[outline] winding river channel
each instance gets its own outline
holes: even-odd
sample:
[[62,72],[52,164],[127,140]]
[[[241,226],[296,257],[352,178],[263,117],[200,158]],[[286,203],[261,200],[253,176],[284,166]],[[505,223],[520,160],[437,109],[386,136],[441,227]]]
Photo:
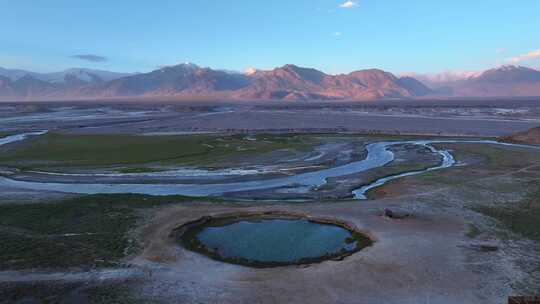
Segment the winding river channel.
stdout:
[[[35,190],[55,191],[67,193],[88,194],[101,194],[130,193],[154,195],[182,195],[198,197],[209,196],[218,196],[228,193],[256,190],[270,189],[282,187],[313,188],[326,184],[328,178],[338,177],[366,171],[387,165],[394,160],[394,153],[388,149],[392,146],[406,144],[421,145],[440,155],[441,161],[439,165],[425,170],[408,172],[379,179],[372,183],[361,187],[353,191],[355,199],[366,199],[365,192],[398,178],[420,174],[430,171],[452,167],[457,163],[449,151],[436,149],[432,144],[455,143],[475,143],[539,149],[540,147],[499,142],[487,140],[416,140],[414,141],[386,141],[370,143],[366,146],[367,154],[365,159],[334,167],[290,176],[243,182],[203,184],[138,184],[132,183],[128,184],[104,183],[54,183],[30,181],[26,181],[0,176],[0,185],[13,188]],[[0,146],[24,140],[30,137],[44,134],[48,131],[39,131],[8,136],[0,139]]]

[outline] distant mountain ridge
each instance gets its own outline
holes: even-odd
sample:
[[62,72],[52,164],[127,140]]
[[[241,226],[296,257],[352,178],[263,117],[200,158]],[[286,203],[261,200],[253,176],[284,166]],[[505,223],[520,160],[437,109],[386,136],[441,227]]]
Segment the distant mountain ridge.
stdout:
[[74,93],[79,88],[105,82],[111,81],[116,79],[133,75],[129,73],[119,73],[99,70],[80,68],[73,68],[58,72],[48,73],[39,73],[16,69],[5,69],[0,67],[0,99],[19,100],[17,99],[34,100],[53,98],[76,97]]
[[236,74],[204,68],[191,64],[181,64],[176,66],[164,67],[148,73],[144,73],[121,78],[106,82],[84,87],[79,90],[78,95],[83,96],[113,97],[124,96],[172,96],[182,94],[204,95],[222,91],[230,91],[239,89],[247,85],[247,77],[241,74]]
[[463,78],[456,78],[434,82],[424,78],[424,83],[434,91],[436,96],[467,97],[515,97],[540,96],[540,71],[534,69],[521,66],[506,65],[501,67],[487,70],[483,72],[470,72],[463,74]]
[[377,69],[360,70],[346,74],[330,75],[315,69],[301,67],[290,64],[267,71],[251,70],[246,74],[211,69],[188,63],[163,67],[148,73],[126,74],[86,69],[70,69],[62,72],[43,74],[17,70],[0,69],[0,99],[7,100],[80,99],[128,97],[161,97],[165,96],[267,100],[330,100],[337,99],[360,100],[395,99],[417,98],[427,96],[483,97],[490,96],[540,96],[540,71],[523,67],[507,66],[491,70],[466,78],[447,82],[442,86],[430,88],[422,82],[411,76],[398,77],[390,73]]
[[81,68],[73,68],[58,72],[46,73],[41,73],[33,72],[17,69],[5,69],[0,67],[0,76],[6,77],[13,81],[15,81],[26,76],[30,76],[38,80],[55,84],[59,84],[75,80],[76,79],[81,82],[89,83],[114,80],[123,77],[134,75],[131,73],[120,73],[101,70]]
[[314,69],[300,67],[293,65],[287,65],[270,71],[260,71],[251,75],[251,80],[248,86],[235,93],[236,97],[252,99],[283,99],[287,100],[306,99],[357,99],[362,100],[384,98],[408,98],[425,94],[429,89],[415,80],[403,81],[390,73],[375,69],[358,71],[347,74],[335,75],[329,75]]

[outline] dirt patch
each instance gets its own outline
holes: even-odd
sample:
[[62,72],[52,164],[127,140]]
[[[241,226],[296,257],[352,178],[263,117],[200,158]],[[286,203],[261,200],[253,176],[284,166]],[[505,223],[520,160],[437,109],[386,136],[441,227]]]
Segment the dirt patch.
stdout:
[[536,145],[540,145],[540,127],[536,127],[523,132],[516,133],[512,135],[503,137],[500,138],[501,141],[513,143],[518,143]]

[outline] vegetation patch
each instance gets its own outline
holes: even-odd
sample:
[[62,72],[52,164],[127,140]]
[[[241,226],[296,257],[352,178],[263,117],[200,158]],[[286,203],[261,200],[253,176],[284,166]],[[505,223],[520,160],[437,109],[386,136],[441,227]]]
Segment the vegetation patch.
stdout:
[[470,223],[469,225],[468,223],[468,229],[466,233],[466,236],[472,239],[473,239],[479,236],[483,232],[475,225]]
[[[407,153],[405,157],[408,161],[402,162],[394,161],[384,166],[370,170],[364,173],[366,182],[362,185],[369,185],[380,179],[409,172],[417,172],[424,171],[430,168],[438,166],[441,163],[440,156],[429,153],[421,153],[422,150],[415,146],[414,148],[406,152]],[[383,197],[387,195],[385,185],[394,181],[393,179],[382,186],[371,189],[365,194],[368,199],[373,199]],[[356,189],[360,188],[360,186],[354,188]]]
[[[534,165],[540,163],[540,154],[538,150],[523,148],[506,147],[489,144],[457,143],[447,144],[433,144],[438,149],[449,149],[458,163],[457,166],[440,170],[436,170],[413,176],[407,177],[392,181],[380,187],[368,192],[368,197],[377,197],[384,196],[386,192],[391,192],[391,188],[402,184],[407,183],[407,187],[399,187],[400,194],[409,194],[418,189],[427,189],[431,187],[458,187],[463,192],[469,190],[474,183],[474,189],[473,194],[478,192],[479,187],[484,187],[474,182],[493,176],[502,175],[528,167],[534,168]],[[490,191],[505,192],[520,191],[520,187],[514,184],[502,183],[498,183],[497,185],[489,184],[485,190]],[[529,174],[524,178],[534,178],[533,174]]]
[[150,173],[163,171],[163,169],[160,169],[148,167],[131,167],[127,168],[123,168],[117,171],[120,173],[127,174],[147,173]]
[[0,156],[0,163],[28,169],[59,167],[105,166],[159,163],[178,165],[219,166],[221,161],[229,157],[242,157],[246,155],[263,153],[281,149],[305,149],[315,143],[312,136],[288,135],[259,135],[256,140],[251,140],[243,135],[220,136],[214,135],[168,136],[107,135],[77,135],[53,133],[49,133],[42,136],[32,138],[8,147],[3,147]]
[[120,282],[100,282],[95,284],[91,282],[64,283],[58,282],[53,283],[49,282],[41,283],[37,282],[31,283],[0,283],[0,299],[6,303],[43,303],[47,304],[72,302],[75,303],[86,303],[107,304],[111,303],[120,304],[159,303],[150,299],[141,299],[134,295],[128,284],[137,283],[130,280],[126,281],[124,280]]
[[[369,180],[365,185],[371,184],[382,178],[398,175],[403,173],[410,172],[423,171],[428,169],[437,165],[436,163],[431,164],[410,162],[411,163],[405,163],[394,165],[390,164],[390,165],[374,169],[369,172],[371,176]],[[384,186],[397,180],[391,180],[383,185],[383,186],[374,188],[367,191],[364,195],[369,199],[374,199],[383,197],[387,194],[385,190]]]
[[53,203],[21,205],[17,204],[0,205],[0,266],[0,270],[34,268],[99,267],[108,267],[118,264],[125,257],[138,249],[136,242],[129,236],[129,232],[137,226],[137,222],[143,218],[143,210],[162,205],[190,201],[195,199],[180,196],[156,197],[142,195],[121,194],[117,195],[89,195]]
[[520,236],[536,241],[540,241],[540,184],[536,184],[535,190],[530,191],[527,195],[525,199],[520,202],[511,204],[506,204],[503,206],[481,206],[472,208],[476,211],[496,219],[505,228]]
[[8,132],[0,132],[0,138],[6,137],[12,135],[12,133]]
[[500,170],[521,168],[527,165],[534,165],[539,159],[539,155],[538,150],[526,148],[519,148],[488,144],[455,143],[457,144],[440,144],[434,145],[438,148],[451,149],[455,159],[459,162],[465,162],[471,159],[477,159],[481,161],[477,163],[477,166],[495,168]]

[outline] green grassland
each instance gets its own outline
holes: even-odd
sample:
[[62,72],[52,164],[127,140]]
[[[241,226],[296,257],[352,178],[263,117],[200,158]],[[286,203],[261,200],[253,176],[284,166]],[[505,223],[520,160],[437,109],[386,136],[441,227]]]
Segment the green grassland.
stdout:
[[0,283],[0,303],[40,303],[47,304],[70,303],[119,304],[136,304],[161,303],[152,299],[142,299],[134,295],[131,291],[130,284],[136,284],[136,280],[124,280],[120,282],[69,282],[71,283],[60,282]]
[[128,194],[117,195],[92,195],[79,197],[58,202],[34,204],[8,204],[0,206],[0,270],[37,268],[96,267],[105,267],[117,265],[123,258],[139,249],[137,243],[129,233],[137,227],[151,208],[195,200],[190,198],[180,196],[158,197]]
[[213,135],[167,136],[106,135],[74,135],[52,133],[33,138],[13,145],[0,148],[0,164],[15,166],[29,169],[59,167],[71,167],[123,165],[136,165],[140,168],[146,167],[141,165],[153,163],[180,165],[219,166],[221,161],[230,157],[238,158],[243,156],[263,153],[281,149],[299,150],[308,148],[316,142],[313,137],[292,135],[258,135],[256,140],[249,140],[244,135],[221,136]]
[[454,156],[458,161],[465,161],[472,157],[481,158],[483,161],[479,164],[477,166],[489,167],[501,170],[521,168],[525,166],[532,165],[540,161],[540,151],[536,149],[500,146],[487,144],[445,144],[441,146],[447,149],[451,149]]
[[150,173],[162,171],[163,170],[155,168],[149,167],[130,167],[126,168],[123,168],[117,171],[120,173],[128,174],[145,173]]
[[511,231],[517,235],[536,241],[540,241],[540,183],[534,183],[532,188],[523,200],[517,203],[512,203],[501,205],[486,205],[473,208],[476,211],[496,219],[501,226]]
[[[534,170],[523,172],[519,171],[525,168],[533,168],[540,164],[540,151],[532,149],[508,147],[485,144],[474,144],[458,143],[454,144],[437,144],[437,149],[450,149],[459,165],[447,169],[428,172],[419,175],[406,177],[392,181],[367,193],[369,198],[379,198],[384,196],[388,193],[387,189],[398,188],[405,194],[413,194],[454,186],[461,196],[468,201],[480,203],[482,192],[497,194],[512,193],[522,195],[527,188],[524,184],[528,181],[540,178],[540,174],[536,174]],[[496,176],[511,178],[512,182]]]
[[[385,187],[390,187],[396,183],[401,183],[407,189],[434,189],[451,186],[457,191],[470,209],[495,219],[506,230],[533,240],[540,241],[540,171],[534,169],[540,164],[540,152],[537,150],[481,144],[440,144],[438,148],[450,149],[458,162],[468,164],[464,166],[459,166],[437,171],[428,172],[420,175],[408,177],[393,181],[374,190],[369,194],[376,197],[384,191]],[[499,201],[501,196],[510,193],[523,198],[516,202],[507,202]],[[479,234],[478,227],[472,225],[467,233],[471,238]],[[522,173],[525,168],[527,174]]]
[[0,131],[0,139],[4,137],[10,136],[15,134],[17,134],[13,132],[1,131]]
[[412,179],[419,183],[425,184],[452,185],[466,184],[479,178],[511,173],[523,168],[540,164],[540,152],[534,149],[518,148],[514,148],[484,144],[444,144],[437,147],[451,150],[458,164],[467,164],[464,166],[458,166],[450,168],[444,170],[428,172],[424,174],[412,177],[408,177],[405,179]]
[[[369,171],[368,177],[368,181],[363,185],[368,185],[375,182],[380,179],[385,177],[397,175],[408,172],[422,171],[437,165],[437,163],[428,164],[420,162],[407,162],[409,163],[396,164],[392,163],[388,165],[378,168]],[[383,191],[384,184],[383,186],[374,188],[367,191],[364,195],[369,199],[374,199],[380,196],[381,191]]]

